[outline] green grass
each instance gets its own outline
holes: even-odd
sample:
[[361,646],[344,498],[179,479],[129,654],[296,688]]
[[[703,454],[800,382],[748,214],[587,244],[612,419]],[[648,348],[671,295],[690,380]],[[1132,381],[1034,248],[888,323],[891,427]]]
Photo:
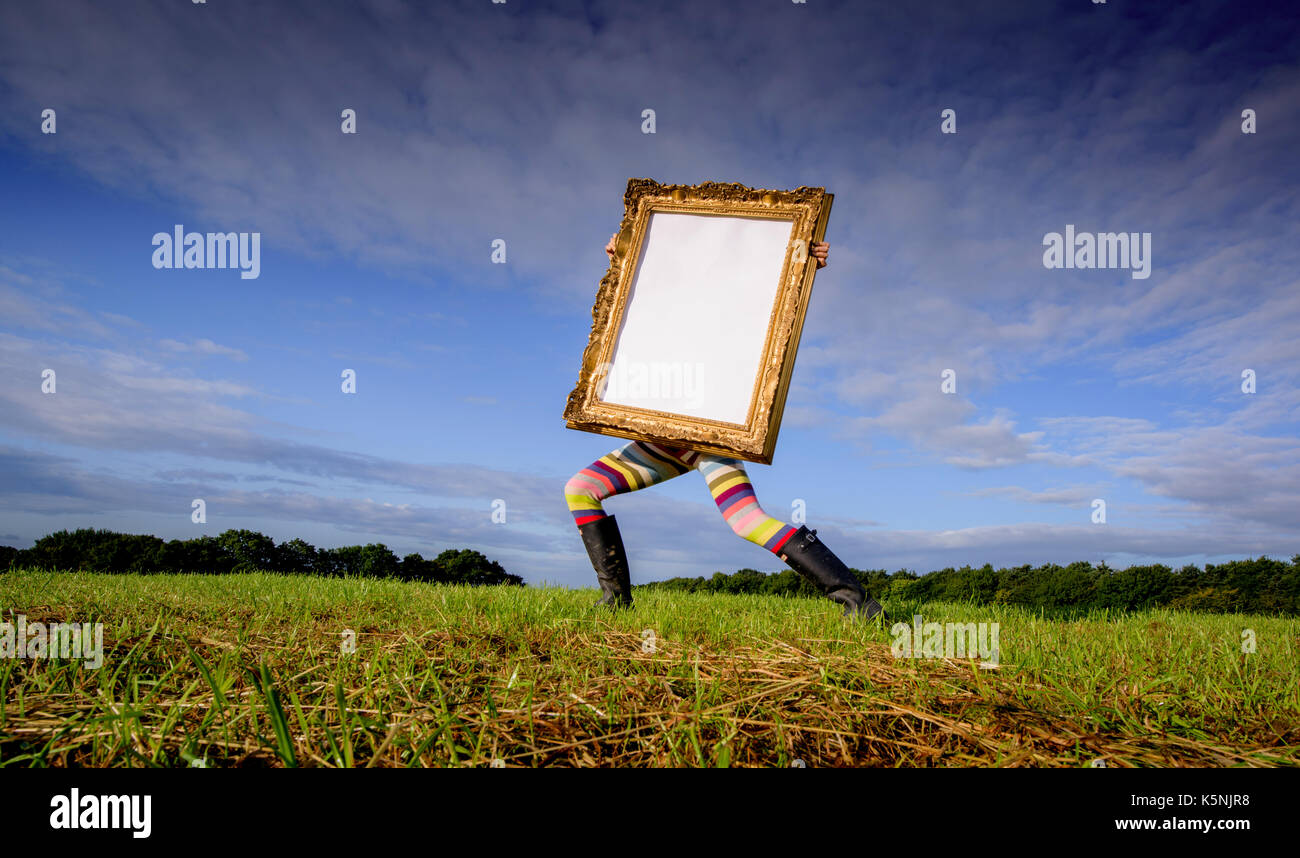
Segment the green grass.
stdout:
[[[882,625],[846,623],[830,601],[638,591],[636,608],[615,614],[591,608],[597,592],[531,588],[481,588],[256,574],[221,576],[133,576],[13,571],[0,575],[0,608],[34,621],[104,623],[104,664],[92,671],[76,660],[0,659],[0,766],[465,766],[504,765],[788,766],[799,759],[809,766],[1085,766],[1100,758],[1109,766],[1267,766],[1300,764],[1300,623],[1297,619],[1154,612],[1055,621],[1019,609],[946,604],[885,604],[899,620],[920,612],[928,622],[999,622],[1000,663],[994,670],[967,659],[894,659],[890,631]],[[1257,651],[1242,653],[1242,630],[1253,629]],[[356,652],[342,652],[343,631],[355,631]]]

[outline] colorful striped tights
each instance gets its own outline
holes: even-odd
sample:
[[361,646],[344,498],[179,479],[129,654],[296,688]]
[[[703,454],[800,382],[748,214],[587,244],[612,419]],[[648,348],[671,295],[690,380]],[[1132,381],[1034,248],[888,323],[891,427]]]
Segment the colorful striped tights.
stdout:
[[737,535],[776,554],[797,529],[766,514],[760,506],[742,462],[698,452],[639,441],[634,441],[608,454],[577,473],[566,484],[565,497],[576,524],[581,525],[606,517],[601,501],[611,496],[647,487],[695,469],[702,473],[720,513]]

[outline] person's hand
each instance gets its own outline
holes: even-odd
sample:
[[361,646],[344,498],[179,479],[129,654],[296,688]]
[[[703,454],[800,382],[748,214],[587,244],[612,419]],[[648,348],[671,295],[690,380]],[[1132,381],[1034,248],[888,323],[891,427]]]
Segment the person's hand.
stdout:
[[827,259],[830,245],[826,242],[818,242],[811,245],[811,254],[817,261],[817,269],[825,267],[828,263]]
[[605,251],[612,261],[615,251],[618,234],[614,233],[605,247]]

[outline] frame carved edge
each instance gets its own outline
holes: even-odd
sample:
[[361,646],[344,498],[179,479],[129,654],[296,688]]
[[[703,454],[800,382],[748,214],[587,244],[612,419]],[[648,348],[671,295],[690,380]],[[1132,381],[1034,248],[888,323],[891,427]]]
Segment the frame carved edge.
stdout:
[[[624,196],[624,212],[610,265],[600,283],[592,310],[592,325],[574,389],[569,393],[563,416],[570,428],[641,440],[661,440],[655,416],[614,419],[591,413],[590,400],[603,341],[615,332],[609,331],[624,265],[629,253],[634,224],[643,205],[698,202],[759,204],[776,208],[812,206],[819,215],[814,219],[812,241],[822,240],[831,197],[823,187],[802,186],[790,191],[754,188],[739,183],[703,182],[695,185],[663,184],[649,178],[630,178]],[[778,427],[770,427],[773,416],[781,417],[795,356],[789,349],[797,344],[812,285],[814,270],[810,268],[784,296],[784,308],[774,307],[774,316],[790,320],[779,334],[780,346],[766,356],[754,422],[748,431],[723,431],[702,423],[684,431],[679,443],[688,448],[770,464]]]

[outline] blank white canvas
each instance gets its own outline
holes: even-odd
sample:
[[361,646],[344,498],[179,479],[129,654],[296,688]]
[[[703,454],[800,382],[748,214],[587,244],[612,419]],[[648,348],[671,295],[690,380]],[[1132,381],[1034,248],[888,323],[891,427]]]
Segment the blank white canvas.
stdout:
[[650,218],[636,273],[610,366],[603,401],[737,424],[746,424],[784,261],[792,236],[793,220],[653,212]]

